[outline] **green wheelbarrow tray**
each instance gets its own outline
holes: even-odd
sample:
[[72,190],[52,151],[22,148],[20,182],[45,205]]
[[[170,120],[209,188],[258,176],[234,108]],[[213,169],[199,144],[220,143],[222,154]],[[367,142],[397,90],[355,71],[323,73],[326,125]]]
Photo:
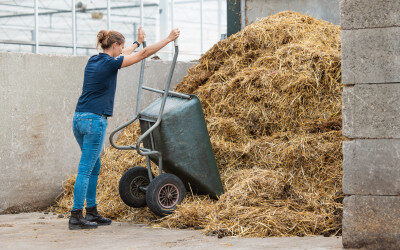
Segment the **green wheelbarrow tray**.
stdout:
[[[160,125],[152,132],[151,136],[146,137],[143,141],[144,148],[153,148],[162,153],[162,160],[163,170],[167,173],[175,174],[182,180],[187,190],[192,191],[197,194],[207,194],[215,199],[223,193],[223,189],[219,173],[212,148],[200,100],[196,95],[190,95],[191,99],[185,99],[177,97],[168,97],[166,101]],[[162,98],[159,98],[138,114],[142,135],[156,122],[162,102]],[[149,155],[150,160],[158,165],[158,157],[154,155]]]

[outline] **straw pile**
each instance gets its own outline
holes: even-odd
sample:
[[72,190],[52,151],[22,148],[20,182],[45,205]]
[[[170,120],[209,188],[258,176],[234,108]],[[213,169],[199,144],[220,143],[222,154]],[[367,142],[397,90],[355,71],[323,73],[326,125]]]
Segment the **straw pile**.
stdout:
[[[214,201],[205,196],[190,195],[174,213],[158,221],[147,208],[131,209],[124,205],[118,195],[118,181],[125,170],[134,165],[145,165],[144,160],[135,153],[108,148],[102,158],[102,171],[99,179],[98,194],[99,210],[107,216],[135,222],[154,223],[159,226],[168,227],[203,229],[208,233],[221,237],[227,235],[252,236],[276,236],[341,235],[342,201],[342,160],[341,109],[340,28],[327,22],[293,12],[283,12],[262,19],[227,39],[219,42],[203,55],[197,65],[190,69],[188,74],[176,88],[179,92],[196,94],[201,99],[213,147],[226,193],[222,195],[218,201]],[[72,207],[72,195],[74,180],[74,175],[64,185],[65,191],[58,203],[58,211],[64,212]],[[131,126],[122,133],[119,139],[120,144],[134,142],[139,134],[138,126]]]

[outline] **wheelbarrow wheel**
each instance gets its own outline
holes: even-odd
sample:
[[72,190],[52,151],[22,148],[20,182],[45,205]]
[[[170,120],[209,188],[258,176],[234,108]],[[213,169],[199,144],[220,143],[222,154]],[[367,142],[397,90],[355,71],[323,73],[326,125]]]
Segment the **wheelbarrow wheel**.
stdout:
[[172,174],[165,173],[156,177],[150,184],[147,189],[146,195],[146,199],[147,205],[151,211],[155,214],[160,216],[164,216],[171,213],[175,210],[177,205],[181,203],[184,198],[186,194],[186,190],[184,185],[182,181],[176,176]]
[[150,182],[147,168],[139,166],[135,166],[127,170],[123,175],[120,180],[119,185],[119,193],[121,198],[126,205],[137,208],[146,206],[146,196],[145,192],[140,187],[147,187]]

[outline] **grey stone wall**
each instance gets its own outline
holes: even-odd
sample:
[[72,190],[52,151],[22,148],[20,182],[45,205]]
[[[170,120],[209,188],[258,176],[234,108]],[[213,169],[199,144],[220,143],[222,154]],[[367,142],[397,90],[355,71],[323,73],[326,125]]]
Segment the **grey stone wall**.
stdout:
[[[0,137],[2,141],[0,145],[0,213],[15,210],[28,210],[49,205],[61,190],[61,183],[71,174],[76,173],[80,155],[79,147],[74,138],[71,127],[73,114],[77,100],[81,92],[84,70],[88,57],[80,56],[62,56],[13,53],[0,53]],[[109,119],[108,133],[131,118],[134,114],[140,65],[136,64],[130,67],[121,69],[118,75],[117,91],[115,101],[114,116]],[[144,84],[155,88],[162,89],[166,81],[169,70],[170,62],[148,60],[145,71]],[[188,68],[195,64],[189,63],[177,62],[172,84],[173,88],[187,73]],[[158,95],[145,91],[142,100],[142,107],[152,102]],[[106,144],[109,144],[107,135]]]
[[347,196],[344,200],[343,229],[343,245],[347,248],[353,248],[366,247],[374,249],[400,249],[400,243],[400,140],[400,16],[400,0],[378,0],[374,1],[356,0],[340,0],[342,36],[342,75],[345,86],[343,92],[343,134],[352,140],[343,142],[343,191]]
[[340,23],[340,19],[339,0],[246,0],[246,24],[250,24],[254,22],[258,18],[264,17],[288,10],[294,11],[309,15],[319,19],[325,20],[337,25],[341,24]]

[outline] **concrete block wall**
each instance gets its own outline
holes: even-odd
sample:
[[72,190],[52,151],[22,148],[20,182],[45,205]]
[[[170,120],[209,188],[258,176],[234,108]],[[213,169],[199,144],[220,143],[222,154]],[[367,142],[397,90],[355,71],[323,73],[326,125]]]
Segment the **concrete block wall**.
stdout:
[[[70,174],[76,173],[80,155],[79,147],[74,138],[71,127],[75,106],[81,92],[85,65],[89,57],[81,56],[63,56],[14,53],[0,53],[0,136],[1,140],[0,149],[0,213],[15,211],[31,210],[36,208],[48,206],[60,192],[62,183]],[[131,118],[134,114],[140,68],[140,64],[119,70],[113,117],[108,119],[108,123],[106,144],[108,144],[108,136],[111,131]],[[148,60],[145,69],[144,84],[159,89],[163,89],[169,72],[170,62]],[[187,74],[187,70],[196,63],[178,62],[176,66],[172,84],[172,88]],[[159,95],[144,91],[142,99],[142,107],[149,104]]]
[[344,200],[343,229],[343,247],[352,248],[366,247],[374,249],[400,249],[400,0],[377,0],[373,1],[359,0],[340,0],[342,36],[342,74],[344,87],[342,100],[343,104],[343,134],[352,140],[343,142],[343,191],[347,196]]

